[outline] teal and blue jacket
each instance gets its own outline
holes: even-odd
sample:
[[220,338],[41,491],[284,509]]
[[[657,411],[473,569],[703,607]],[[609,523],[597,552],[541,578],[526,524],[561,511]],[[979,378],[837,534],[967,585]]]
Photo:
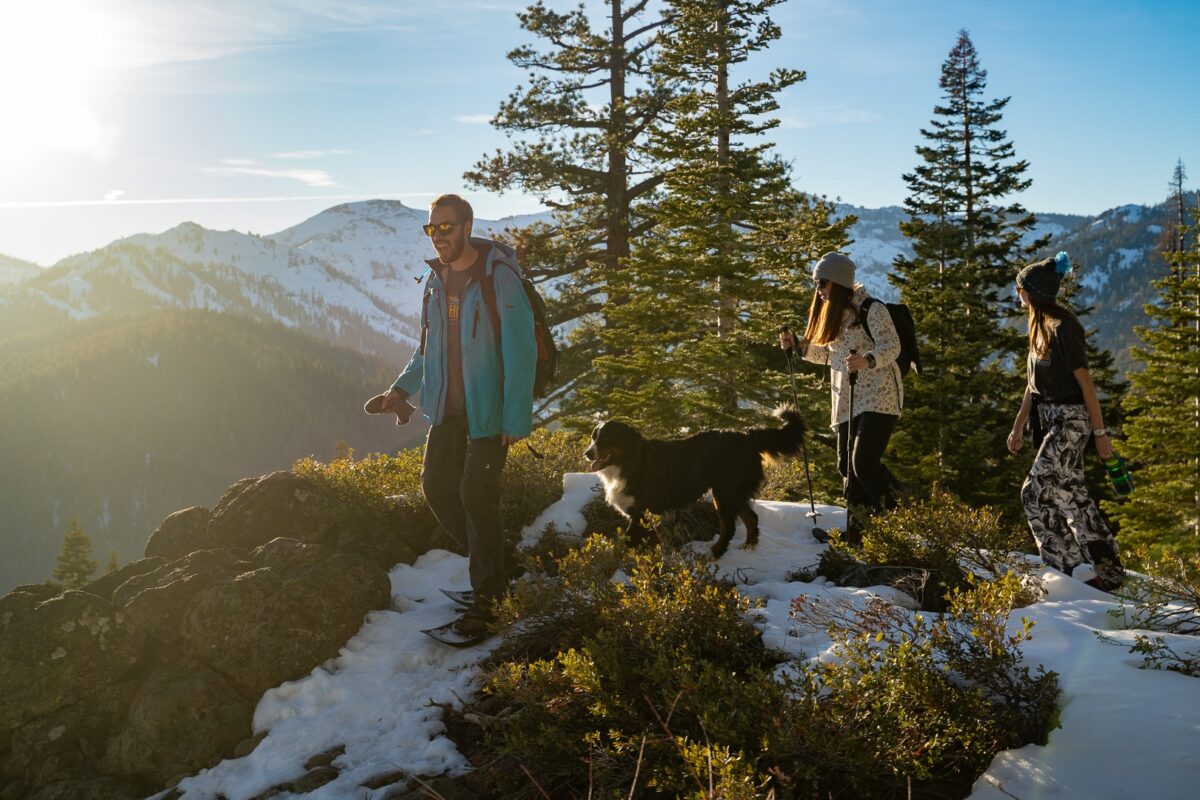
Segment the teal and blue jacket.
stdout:
[[[472,238],[470,243],[485,255],[484,274],[493,276],[500,332],[499,341],[484,299],[481,281],[475,279],[464,288],[460,301],[460,333],[465,399],[470,438],[491,438],[502,434],[522,438],[532,432],[533,392],[537,354],[533,312],[520,278],[520,268],[514,251],[505,245],[482,238]],[[419,348],[391,387],[417,398],[423,415],[433,426],[443,423],[446,388],[448,319],[444,285],[439,271],[445,268],[437,258],[427,261],[422,309],[423,348]]]

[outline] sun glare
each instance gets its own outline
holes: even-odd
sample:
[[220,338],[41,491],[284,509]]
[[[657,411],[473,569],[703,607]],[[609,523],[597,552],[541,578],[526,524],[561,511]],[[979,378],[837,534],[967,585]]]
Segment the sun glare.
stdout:
[[53,148],[103,158],[109,151],[116,133],[111,123],[104,120],[102,104],[107,82],[116,63],[116,21],[93,3],[46,0],[19,0],[5,4],[0,19],[0,101],[5,109],[5,124],[0,127],[0,163],[23,164]]

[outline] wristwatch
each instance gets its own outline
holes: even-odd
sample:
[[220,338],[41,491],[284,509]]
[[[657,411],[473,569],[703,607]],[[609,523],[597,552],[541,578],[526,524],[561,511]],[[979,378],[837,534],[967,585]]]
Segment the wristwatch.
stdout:
[[870,369],[874,369],[876,366],[876,359],[873,353],[867,353],[865,357],[868,363]]

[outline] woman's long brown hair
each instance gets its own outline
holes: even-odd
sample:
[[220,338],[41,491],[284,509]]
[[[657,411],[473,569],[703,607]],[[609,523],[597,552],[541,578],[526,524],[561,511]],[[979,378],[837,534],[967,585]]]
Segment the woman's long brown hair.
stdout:
[[1040,358],[1044,358],[1048,352],[1051,336],[1060,324],[1064,322],[1075,327],[1081,335],[1085,335],[1084,328],[1072,310],[1054,301],[1047,303],[1036,299],[1027,292],[1029,312],[1028,316],[1029,340],[1030,350]]
[[804,340],[817,345],[826,345],[835,340],[840,333],[844,312],[847,307],[854,308],[850,303],[852,290],[839,284],[830,283],[830,301],[825,301],[821,298],[819,290],[814,290],[814,294],[810,307],[807,326],[804,335]]

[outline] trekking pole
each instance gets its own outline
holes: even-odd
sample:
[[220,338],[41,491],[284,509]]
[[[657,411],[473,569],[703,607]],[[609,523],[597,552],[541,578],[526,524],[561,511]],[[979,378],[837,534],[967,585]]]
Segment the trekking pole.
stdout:
[[[856,477],[854,472],[853,455],[855,440],[855,422],[853,410],[854,404],[854,388],[858,376],[856,371],[849,371],[847,366],[848,378],[848,409],[849,413],[847,431],[846,454],[847,482],[846,499],[846,529],[843,533],[843,539],[849,530],[851,523],[850,497]],[[856,348],[849,351],[851,356],[858,354]]]
[[[823,543],[828,542],[828,535],[826,531],[815,524],[817,520],[821,515],[815,508],[807,447],[806,443],[802,443],[801,447],[804,463],[810,510],[806,515],[814,524],[812,531],[814,538]],[[798,411],[799,407],[796,386],[796,382],[793,365],[794,349],[789,347],[785,349],[791,386],[793,405]],[[781,333],[791,333],[786,325],[781,328]]]

